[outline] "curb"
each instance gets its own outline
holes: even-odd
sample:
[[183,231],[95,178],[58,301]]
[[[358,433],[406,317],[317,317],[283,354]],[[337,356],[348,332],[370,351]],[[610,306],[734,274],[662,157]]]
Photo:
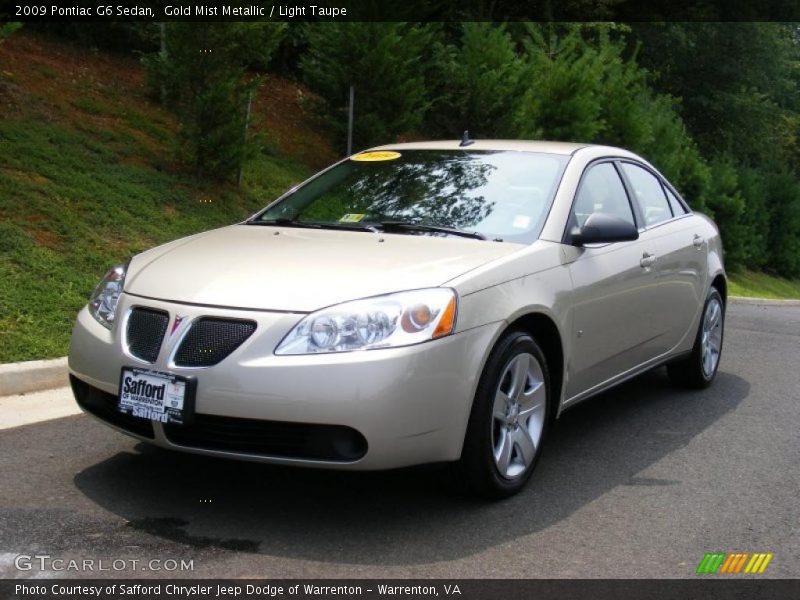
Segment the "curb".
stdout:
[[749,297],[731,296],[728,298],[732,303],[750,305],[775,306],[783,306],[785,307],[800,306],[800,299],[769,299]]
[[60,387],[68,386],[68,375],[67,356],[56,359],[0,364],[0,397],[26,393]]

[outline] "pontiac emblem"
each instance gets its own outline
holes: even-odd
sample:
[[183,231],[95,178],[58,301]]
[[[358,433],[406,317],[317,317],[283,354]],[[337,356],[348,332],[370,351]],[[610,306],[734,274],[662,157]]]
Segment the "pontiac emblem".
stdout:
[[175,319],[174,319],[170,333],[170,337],[174,335],[175,333],[179,328],[181,324],[186,317],[187,316],[184,316],[176,315]]

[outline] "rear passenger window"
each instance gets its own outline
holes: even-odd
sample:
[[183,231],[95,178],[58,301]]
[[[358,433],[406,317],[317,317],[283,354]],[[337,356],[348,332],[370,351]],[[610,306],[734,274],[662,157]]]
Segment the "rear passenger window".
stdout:
[[601,212],[615,216],[635,225],[632,209],[624,187],[617,171],[612,163],[601,163],[590,168],[584,177],[577,195],[574,205],[572,218],[575,226],[582,227],[586,220],[592,213]]
[[672,210],[673,215],[677,216],[687,214],[686,210],[676,196],[675,196],[670,189],[665,186],[665,189],[670,206]]
[[631,163],[622,163],[622,167],[631,185],[644,217],[645,226],[651,226],[670,219],[672,215],[668,201],[660,181],[651,173],[645,169]]

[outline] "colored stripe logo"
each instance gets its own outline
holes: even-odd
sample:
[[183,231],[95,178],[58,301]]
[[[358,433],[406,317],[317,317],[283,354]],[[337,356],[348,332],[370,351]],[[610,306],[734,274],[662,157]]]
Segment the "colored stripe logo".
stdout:
[[773,557],[773,553],[750,553],[744,552],[732,553],[714,552],[716,553],[706,553],[695,573],[702,574],[737,574],[741,573],[750,574],[760,574],[764,572],[767,566]]

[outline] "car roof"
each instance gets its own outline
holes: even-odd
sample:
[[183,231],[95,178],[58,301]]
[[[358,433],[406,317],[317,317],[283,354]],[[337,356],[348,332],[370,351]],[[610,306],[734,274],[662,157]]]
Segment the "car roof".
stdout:
[[592,144],[548,141],[506,140],[484,139],[486,140],[475,140],[468,146],[464,147],[460,146],[462,140],[427,141],[392,144],[370,148],[369,151],[386,150],[476,150],[501,150],[538,152],[555,154],[570,155],[578,150],[592,146]]

